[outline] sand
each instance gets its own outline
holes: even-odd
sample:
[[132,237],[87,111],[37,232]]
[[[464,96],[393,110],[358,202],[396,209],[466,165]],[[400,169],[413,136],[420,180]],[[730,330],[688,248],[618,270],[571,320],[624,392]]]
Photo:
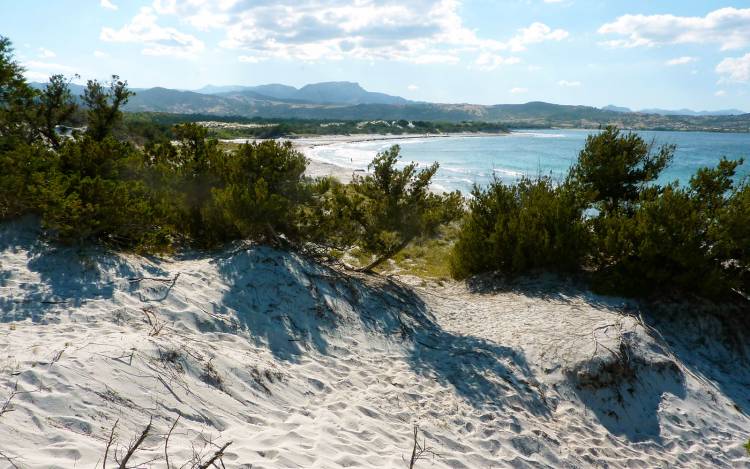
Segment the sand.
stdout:
[[106,467],[113,467],[151,419],[152,429],[127,466],[163,469],[167,453],[171,467],[198,467],[228,442],[222,461],[227,468],[405,468],[412,450],[414,424],[419,425],[419,441],[434,451],[415,468],[584,467],[739,467],[749,464],[743,445],[750,436],[747,359],[718,341],[722,328],[709,321],[679,321],[657,325],[626,300],[598,296],[545,277],[510,286],[497,281],[434,284],[410,277],[385,278],[346,274],[291,253],[241,243],[213,256],[197,253],[167,260],[106,253],[98,249],[52,248],[38,239],[33,221],[0,225],[0,408],[11,397],[0,417],[0,467],[45,468],[101,467],[110,431],[116,426]]
[[[453,138],[459,137],[466,138],[497,136],[504,136],[508,133],[455,133],[433,134],[365,134],[339,135],[311,136],[288,139],[308,158],[309,162],[305,175],[312,177],[325,177],[332,176],[344,183],[350,182],[354,174],[362,174],[367,171],[367,167],[356,167],[348,168],[317,159],[315,149],[324,146],[339,144],[351,144],[367,142],[411,140],[418,139]],[[223,143],[244,143],[262,139],[237,138],[239,139],[222,139]]]

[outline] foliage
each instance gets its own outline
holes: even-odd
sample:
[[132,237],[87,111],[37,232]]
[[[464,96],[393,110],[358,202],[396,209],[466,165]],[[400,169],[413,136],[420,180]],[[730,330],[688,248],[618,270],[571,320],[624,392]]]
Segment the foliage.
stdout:
[[117,75],[113,75],[107,88],[101,83],[96,80],[89,80],[82,98],[88,109],[87,117],[88,133],[91,138],[101,141],[112,133],[114,127],[122,118],[121,107],[125,105],[130,97],[135,94],[127,88],[127,81],[121,81]]
[[55,150],[59,150],[61,145],[61,138],[57,131],[57,126],[69,122],[78,109],[78,107],[70,91],[68,82],[63,75],[52,75],[48,84],[40,93],[38,105],[36,107],[36,113],[35,117],[37,130],[42,136]]
[[24,68],[14,60],[12,45],[8,38],[0,36],[0,152],[22,143],[31,143],[33,135],[28,127],[29,112],[36,93],[26,82],[23,74]]
[[592,247],[595,253],[596,285],[605,290],[639,296],[661,291],[680,290],[707,296],[720,297],[730,289],[741,287],[741,278],[747,271],[746,245],[750,239],[743,223],[739,223],[743,208],[739,198],[744,190],[736,191],[733,179],[736,167],[743,162],[723,160],[714,169],[704,168],[698,171],[687,187],[681,187],[676,183],[641,191],[639,199],[633,210],[602,214],[591,221],[595,235],[595,243]]
[[622,134],[617,128],[610,126],[600,133],[588,136],[584,148],[580,153],[576,164],[571,168],[568,179],[570,184],[578,186],[577,190],[596,208],[606,213],[610,213],[622,209],[628,210],[631,204],[638,200],[640,193],[648,183],[655,181],[660,173],[672,160],[676,148],[672,145],[663,145],[656,152],[652,152],[652,146],[635,133]]
[[496,270],[509,274],[522,274],[538,268],[559,271],[587,271],[594,286],[606,292],[646,297],[657,292],[678,291],[710,297],[724,297],[732,290],[748,292],[750,273],[750,190],[746,181],[735,181],[736,168],[743,162],[722,159],[715,168],[701,168],[684,187],[675,182],[661,186],[655,182],[672,157],[675,147],[663,146],[656,152],[638,135],[609,128],[596,135],[591,135],[565,181],[555,188],[547,178],[523,179],[516,184],[506,185],[496,181],[487,189],[475,188],[468,213],[450,258],[453,275],[460,278],[476,273]]
[[357,245],[361,249],[376,256],[375,260],[362,270],[371,270],[402,250],[414,239],[433,236],[439,227],[458,218],[462,212],[462,201],[459,193],[437,194],[430,192],[429,185],[438,168],[437,163],[420,170],[415,163],[406,164],[401,170],[396,167],[400,157],[400,148],[396,144],[388,150],[379,153],[368,167],[371,173],[365,176],[356,176],[350,185],[332,184],[326,204],[323,233],[328,240],[341,246]]
[[50,170],[43,173],[37,173],[33,193],[43,223],[59,241],[66,243],[78,243],[88,240],[97,239],[113,246],[131,248],[142,251],[163,250],[169,245],[169,229],[161,224],[158,209],[149,190],[140,176],[140,155],[131,145],[108,138],[101,142],[87,136],[79,140],[65,142],[57,156],[57,164]]
[[274,138],[310,135],[391,134],[395,135],[487,132],[502,133],[508,131],[504,125],[493,122],[470,121],[450,122],[411,120],[376,120],[372,121],[356,120],[333,120],[281,118],[271,118],[231,116],[220,116],[205,114],[179,114],[141,112],[125,114],[125,124],[129,129],[128,135],[132,135],[131,127],[135,131],[156,130],[167,132],[172,126],[187,123],[199,123],[209,129],[209,137],[225,139],[244,138]]
[[290,142],[263,141],[241,145],[235,152],[226,155],[220,160],[218,169],[221,179],[221,186],[212,190],[213,203],[223,216],[225,221],[237,234],[241,238],[265,238],[274,240],[279,232],[293,238],[298,237],[298,220],[305,193],[303,176],[307,163],[306,159],[299,151],[295,150]]
[[497,179],[486,189],[475,187],[472,193],[473,197],[450,258],[451,270],[454,277],[463,278],[476,273],[498,270],[510,274],[521,274],[537,269],[546,269],[558,271],[573,271],[580,265],[586,248],[587,233],[583,220],[583,208],[576,202],[575,195],[567,185],[555,186],[548,176],[531,179],[524,177],[518,183],[507,185]]

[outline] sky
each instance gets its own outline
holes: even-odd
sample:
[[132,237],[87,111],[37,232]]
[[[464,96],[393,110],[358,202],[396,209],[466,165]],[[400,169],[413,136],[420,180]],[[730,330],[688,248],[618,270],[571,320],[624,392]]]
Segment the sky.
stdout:
[[30,81],[43,81],[54,72],[102,80],[116,73],[136,88],[159,86],[191,90],[207,85],[253,85],[277,82],[296,86],[325,81],[355,81],[365,88],[420,101],[489,104],[537,101],[598,106],[612,104],[637,109],[652,108],[710,110],[736,108],[750,112],[750,0],[721,2],[710,0],[350,0],[1,0],[0,34],[10,38]]

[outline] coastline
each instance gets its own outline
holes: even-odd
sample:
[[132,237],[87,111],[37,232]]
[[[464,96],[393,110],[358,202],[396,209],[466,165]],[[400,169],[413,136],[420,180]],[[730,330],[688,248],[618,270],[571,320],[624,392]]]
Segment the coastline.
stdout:
[[[277,140],[289,141],[308,158],[309,163],[305,174],[310,177],[334,177],[344,184],[351,181],[355,173],[366,173],[366,168],[350,168],[323,161],[315,158],[315,154],[312,150],[318,147],[339,144],[346,144],[385,141],[410,140],[417,139],[499,137],[509,135],[513,132],[458,132],[460,133],[422,134],[360,134],[338,135],[323,135],[303,136],[291,138],[281,138]],[[224,143],[242,143],[264,139],[239,138],[237,139],[220,139]]]

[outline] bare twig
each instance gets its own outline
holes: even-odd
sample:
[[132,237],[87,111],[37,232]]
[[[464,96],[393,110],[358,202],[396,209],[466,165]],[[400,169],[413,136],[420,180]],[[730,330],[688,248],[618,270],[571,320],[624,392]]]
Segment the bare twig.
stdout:
[[413,445],[412,452],[409,464],[409,469],[413,469],[417,461],[427,459],[428,456],[439,457],[439,454],[434,451],[431,447],[428,447],[424,438],[421,445],[418,438],[419,428],[418,424],[414,424],[413,431]]
[[180,276],[180,272],[173,278],[169,278],[147,277],[144,276],[140,277],[127,278],[128,282],[132,283],[136,283],[145,280],[155,281],[159,282],[170,283],[176,282],[177,278]]
[[147,308],[141,308],[144,314],[151,329],[149,336],[153,337],[158,336],[164,327],[165,327],[166,323],[157,319],[155,310],[152,306]]
[[128,449],[124,457],[120,462],[119,469],[127,469],[127,463],[137,450],[149,434],[151,427],[153,418],[151,416],[149,422],[140,435]]
[[114,424],[111,430],[105,450],[104,457],[102,465],[102,469],[106,469],[106,465],[109,451],[114,439],[114,435],[119,419],[117,419]]
[[18,393],[18,383],[16,382],[11,393],[3,405],[0,409],[0,417],[5,414],[12,411],[11,405],[12,401]]
[[18,459],[17,457],[13,457],[9,456],[1,451],[0,452],[0,458],[4,459],[9,463],[12,468],[16,469],[20,469],[20,468],[15,462],[16,459]]
[[[197,469],[207,469],[217,461],[221,462],[221,458],[222,458],[227,447],[233,443],[230,441],[220,448],[207,462],[197,466]],[[222,464],[223,466],[223,461]]]
[[166,468],[171,469],[170,466],[168,452],[168,445],[170,437],[179,420],[180,416],[178,415],[177,419],[174,422],[166,436],[164,449],[165,455]]

